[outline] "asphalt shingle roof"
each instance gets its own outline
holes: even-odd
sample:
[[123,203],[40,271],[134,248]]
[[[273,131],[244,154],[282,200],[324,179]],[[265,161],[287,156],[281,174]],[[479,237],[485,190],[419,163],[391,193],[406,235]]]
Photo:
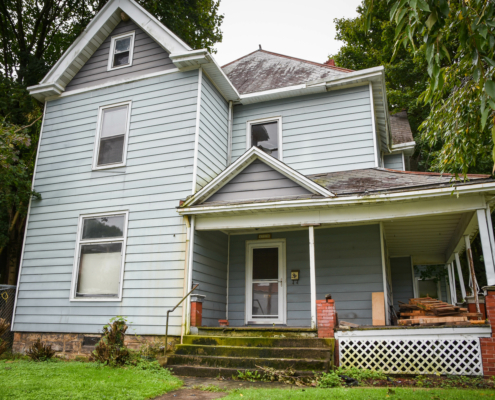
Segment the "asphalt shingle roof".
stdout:
[[406,111],[402,111],[397,113],[390,116],[390,126],[392,137],[393,145],[395,145],[414,141],[412,133],[408,119]]

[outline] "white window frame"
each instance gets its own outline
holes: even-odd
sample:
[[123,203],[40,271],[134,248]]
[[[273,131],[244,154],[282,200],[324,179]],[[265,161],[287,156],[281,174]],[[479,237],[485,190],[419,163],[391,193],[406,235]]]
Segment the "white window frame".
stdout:
[[[81,214],[79,217],[76,242],[76,246],[73,269],[71,286],[70,301],[85,302],[89,301],[96,302],[120,302],[122,299],[125,257],[126,259],[126,248],[129,210],[124,210],[122,211],[116,211],[87,214]],[[107,243],[111,242],[122,242],[122,253],[121,268],[119,292],[117,297],[76,297],[76,288],[79,272],[79,260],[81,245],[86,244]],[[84,219],[95,217],[113,216],[114,215],[125,215],[123,238],[93,239],[82,239],[82,232]]]
[[[127,101],[108,105],[100,106],[98,112],[97,126],[96,129],[95,140],[92,169],[95,170],[114,168],[126,166],[127,156],[128,140],[130,125],[130,121],[132,109],[132,101]],[[100,142],[101,130],[103,118],[104,110],[121,106],[125,105],[129,106],[128,107],[128,112],[126,124],[126,130],[124,136],[123,157],[123,161],[120,163],[110,164],[98,166],[98,156],[100,148]]]
[[[257,324],[287,324],[287,288],[286,271],[287,267],[286,260],[286,238],[279,238],[281,239],[251,240],[246,241],[246,253],[245,302],[245,323],[250,325]],[[281,272],[278,279],[281,286],[279,288],[281,296],[279,297],[281,314],[277,319],[253,319],[252,317],[252,250],[258,248],[272,248],[275,247],[279,249],[279,263],[281,263],[279,270]]]
[[283,149],[282,140],[283,136],[282,121],[282,116],[278,116],[274,117],[266,118],[254,120],[250,120],[246,122],[246,150],[249,150],[251,147],[251,129],[252,125],[255,125],[264,123],[277,122],[278,124],[278,149],[279,155],[278,160],[283,161]]
[[[133,64],[133,54],[135,38],[135,31],[129,31],[131,32],[126,32],[122,34],[116,35],[111,37],[111,41],[110,46],[108,62],[107,67],[107,71],[111,71],[128,67],[131,67]],[[131,41],[129,49],[129,64],[120,66],[114,67],[113,64],[115,48],[115,41],[119,39],[125,38],[126,37],[131,37]]]

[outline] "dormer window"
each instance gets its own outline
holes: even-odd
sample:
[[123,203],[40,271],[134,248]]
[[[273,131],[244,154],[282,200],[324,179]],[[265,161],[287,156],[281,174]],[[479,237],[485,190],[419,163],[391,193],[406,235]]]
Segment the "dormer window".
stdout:
[[247,149],[253,146],[257,147],[266,153],[282,161],[282,117],[276,117],[274,118],[264,119],[249,121],[247,123]]
[[108,66],[108,70],[118,69],[131,66],[132,64],[134,42],[135,32],[128,32],[120,35],[114,36],[111,39],[109,59]]

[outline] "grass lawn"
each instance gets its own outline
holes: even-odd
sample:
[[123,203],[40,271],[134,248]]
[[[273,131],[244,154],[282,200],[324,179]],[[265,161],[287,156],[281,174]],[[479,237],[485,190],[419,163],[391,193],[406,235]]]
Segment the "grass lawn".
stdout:
[[330,388],[326,389],[247,389],[235,390],[221,400],[243,399],[241,400],[285,400],[289,399],[296,400],[330,400],[334,399],[345,400],[444,400],[462,400],[493,399],[495,396],[495,391],[491,390],[444,389],[429,389],[399,388],[390,390],[386,388]]
[[148,399],[178,388],[182,385],[181,381],[162,368],[142,370],[138,367],[120,368],[103,367],[95,363],[53,361],[49,362],[16,361],[8,363],[4,360],[0,360],[0,399],[39,400],[80,399],[90,400],[97,399],[133,400]]

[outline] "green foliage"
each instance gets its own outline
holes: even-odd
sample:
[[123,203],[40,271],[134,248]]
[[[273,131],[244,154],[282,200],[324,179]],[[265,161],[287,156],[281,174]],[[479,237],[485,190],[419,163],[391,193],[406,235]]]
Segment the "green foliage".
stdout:
[[4,319],[0,318],[0,355],[2,355],[7,349],[8,342],[1,338],[9,329],[10,327],[10,323],[9,323]]
[[262,377],[258,371],[250,372],[252,371],[246,370],[243,372],[238,370],[238,374],[239,375],[231,377],[235,380],[240,380],[252,382],[259,381],[263,378]]
[[448,275],[447,268],[446,270],[445,265],[430,265],[426,266],[414,266],[415,273],[417,273],[420,279],[425,280],[432,280],[436,283],[441,281],[445,279]]
[[112,366],[121,366],[127,363],[130,357],[129,351],[126,347],[124,342],[125,338],[125,334],[128,328],[126,318],[120,316],[116,316],[109,321],[111,322],[103,327],[103,336],[97,344],[93,353],[94,358],[101,363]]
[[366,369],[361,369],[353,367],[348,368],[340,367],[335,370],[336,375],[345,375],[349,377],[357,380],[361,383],[362,381],[369,380],[387,380],[387,375],[382,372],[378,371],[374,371]]
[[51,345],[42,343],[39,338],[26,352],[30,359],[34,361],[46,361],[50,359],[55,355],[55,351],[52,349]]
[[119,400],[142,400],[154,398],[169,391],[177,389],[182,385],[181,381],[167,370],[163,368],[158,369],[154,366],[150,368],[144,368],[127,366],[123,368],[113,368],[96,363],[89,362],[64,362],[36,363],[25,361],[17,361],[10,363],[0,360],[0,398],[30,400],[51,400],[55,399],[98,400],[106,399]]
[[341,387],[342,385],[342,380],[334,371],[327,373],[322,373],[321,377],[319,377],[318,381],[317,386],[321,388],[330,388]]

